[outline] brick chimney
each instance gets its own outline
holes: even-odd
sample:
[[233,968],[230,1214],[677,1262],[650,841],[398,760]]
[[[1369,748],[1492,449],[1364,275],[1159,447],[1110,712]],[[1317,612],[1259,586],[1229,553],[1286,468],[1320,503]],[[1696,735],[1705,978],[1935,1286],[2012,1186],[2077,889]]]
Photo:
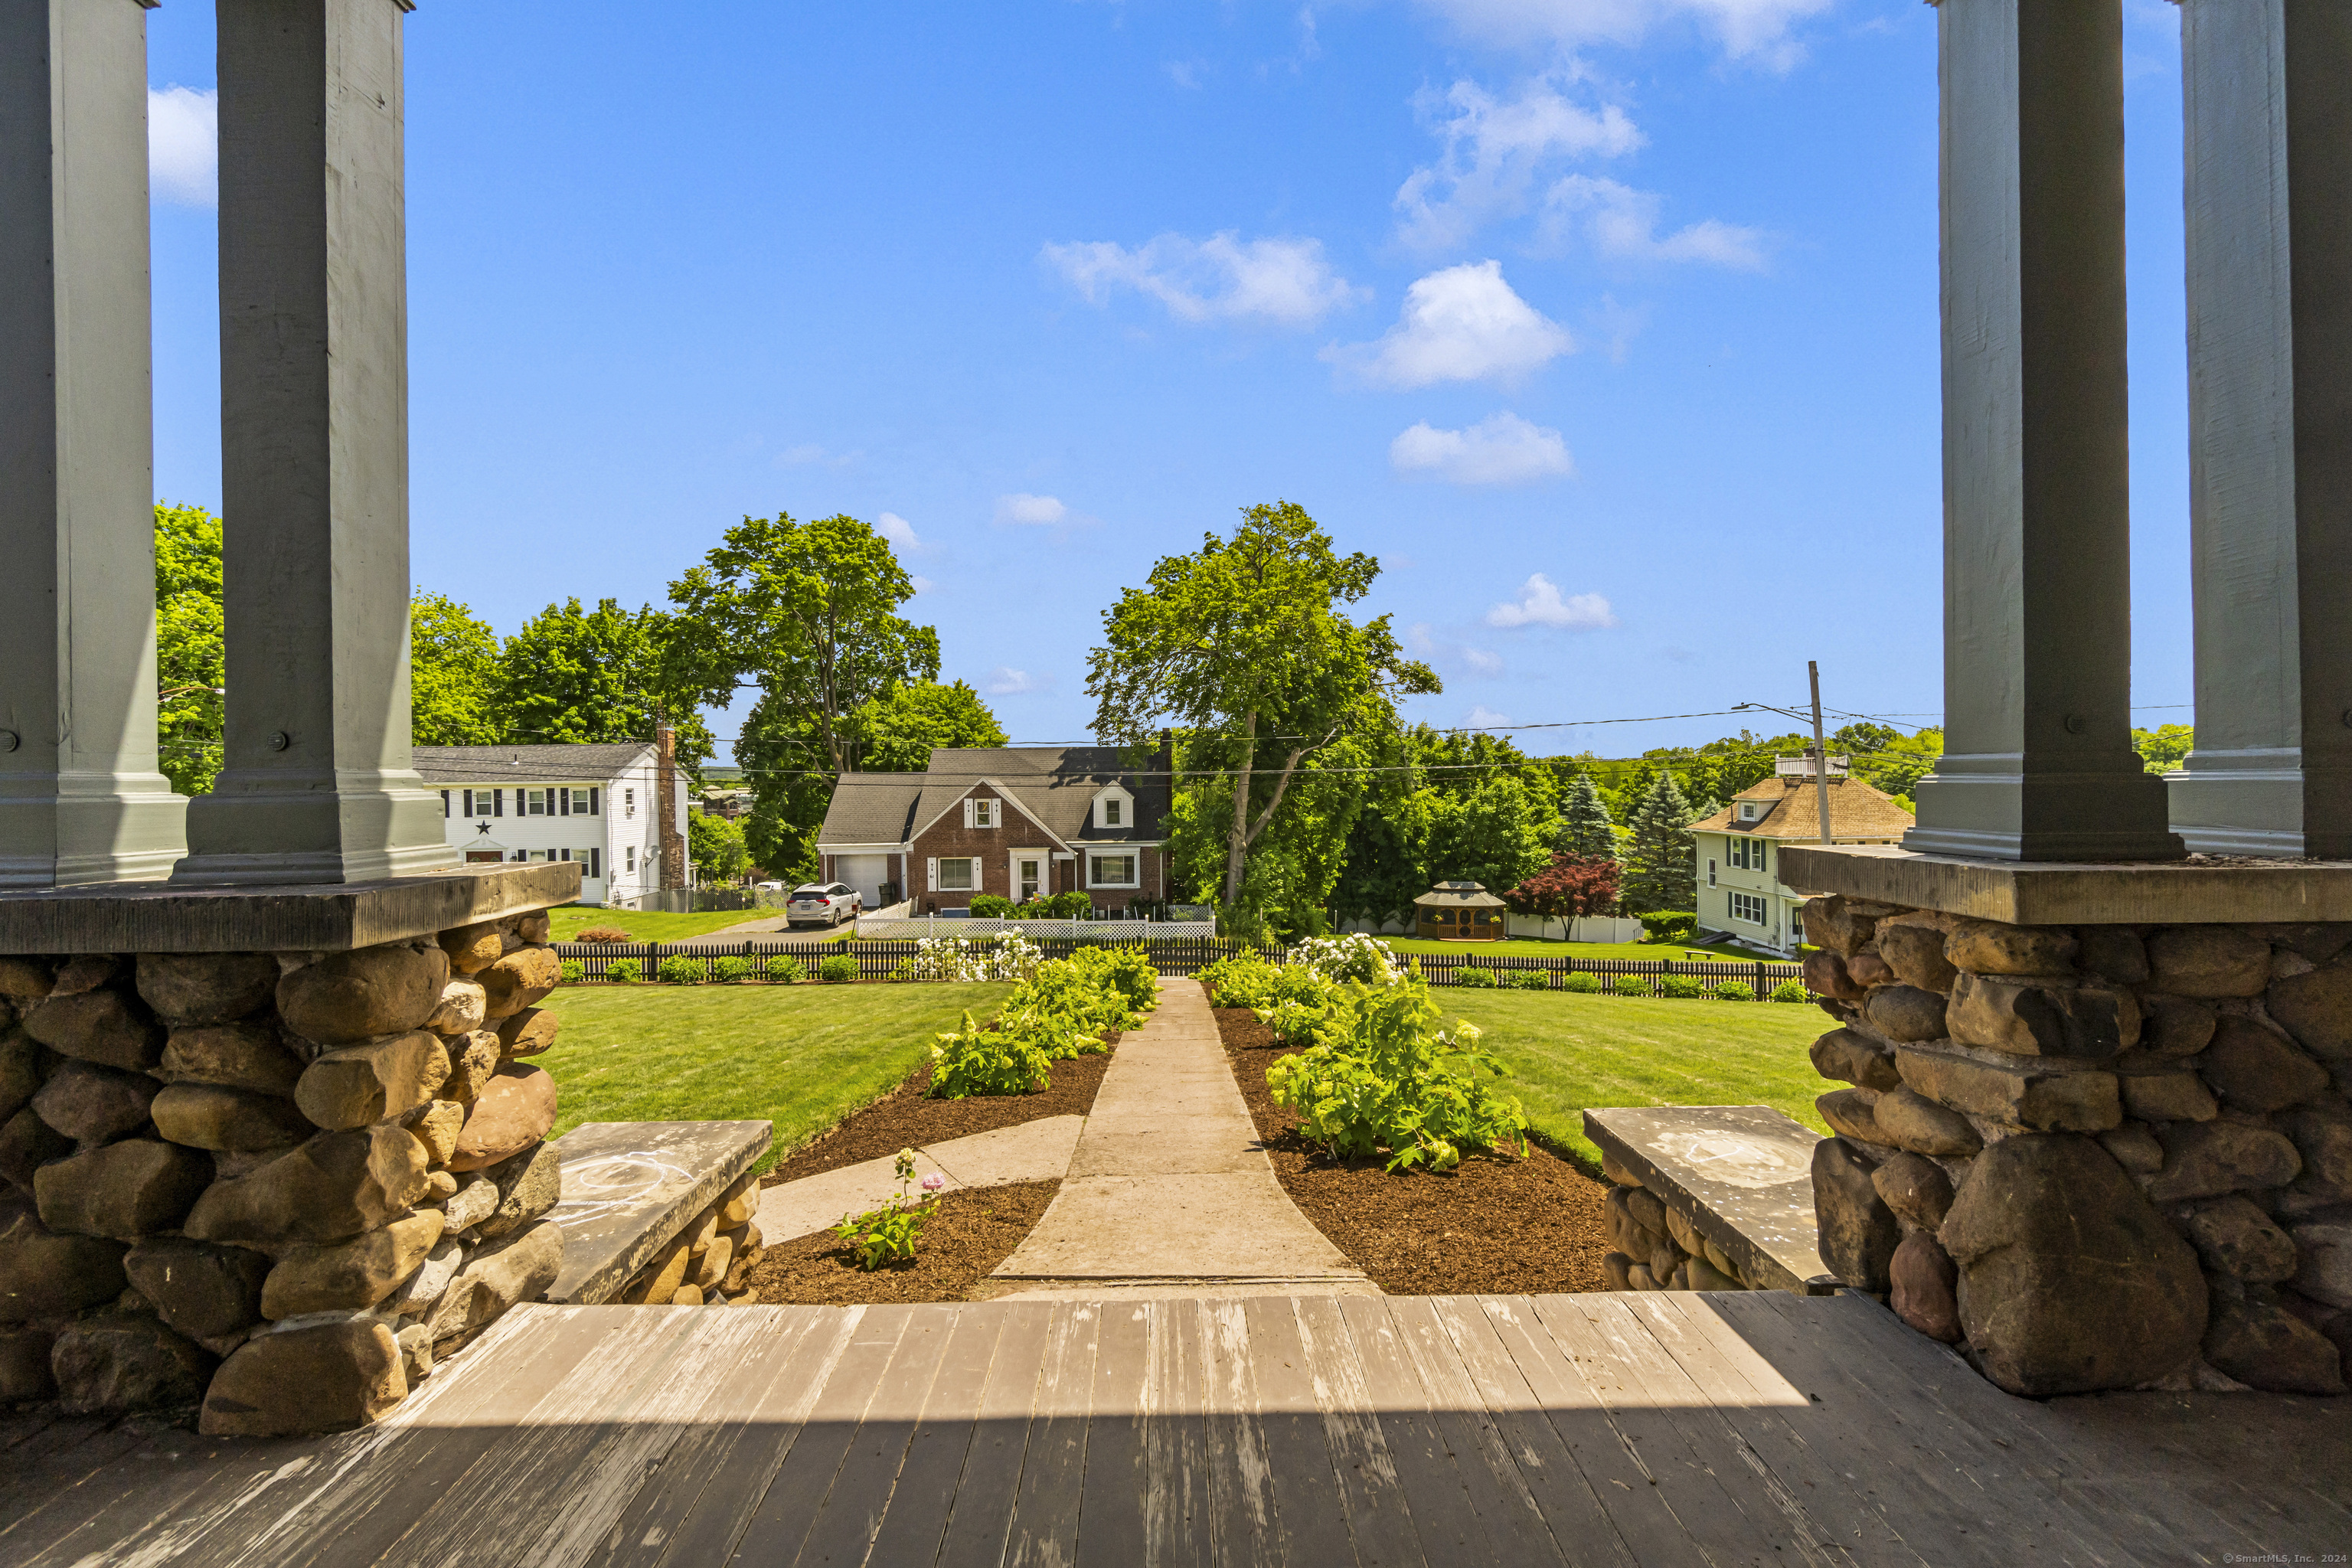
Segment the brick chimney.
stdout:
[[659,888],[667,890],[686,888],[686,840],[676,826],[676,745],[674,727],[665,722],[657,726],[656,801],[658,826],[658,862]]

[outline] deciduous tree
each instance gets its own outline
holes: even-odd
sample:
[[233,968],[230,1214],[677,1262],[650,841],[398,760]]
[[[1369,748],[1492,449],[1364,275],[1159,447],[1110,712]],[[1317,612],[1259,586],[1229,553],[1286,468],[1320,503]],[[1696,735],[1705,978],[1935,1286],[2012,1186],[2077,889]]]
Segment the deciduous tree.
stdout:
[[193,795],[206,793],[222,765],[225,658],[222,575],[222,522],[198,507],[159,504],[154,509],[157,625],[158,725],[161,770],[179,794]]
[[1002,747],[1008,740],[999,721],[973,688],[962,680],[946,684],[926,679],[903,683],[862,706],[856,716],[857,772],[909,772],[924,770],[934,749]]
[[1302,509],[1286,502],[1249,508],[1230,539],[1208,534],[1196,553],[1161,558],[1142,588],[1127,590],[1105,616],[1105,644],[1092,654],[1087,690],[1097,701],[1097,734],[1141,748],[1171,720],[1189,731],[1199,763],[1225,775],[1223,900],[1230,906],[1244,900],[1251,848],[1276,820],[1304,765],[1348,736],[1369,736],[1394,726],[1397,696],[1440,689],[1428,667],[1404,658],[1385,616],[1358,626],[1339,609],[1362,598],[1381,569],[1369,554],[1339,555],[1328,536]]
[[696,710],[695,693],[670,680],[663,649],[676,629],[668,618],[646,606],[632,614],[607,598],[589,612],[574,598],[549,606],[507,640],[500,653],[494,700],[508,742],[532,744],[610,742],[649,740],[665,719],[676,728],[678,762],[691,771],[713,754],[714,741]]
[[1569,921],[1614,913],[1620,896],[1620,867],[1614,859],[1607,857],[1562,856],[1502,895],[1509,908],[1521,914],[1562,921],[1565,932],[1572,939]]
[[744,833],[739,822],[699,811],[691,811],[688,817],[688,856],[704,883],[730,883],[740,878],[751,864]]
[[493,628],[454,598],[418,587],[413,594],[411,607],[412,740],[415,744],[447,746],[492,744],[506,739],[497,700],[499,674],[499,641]]

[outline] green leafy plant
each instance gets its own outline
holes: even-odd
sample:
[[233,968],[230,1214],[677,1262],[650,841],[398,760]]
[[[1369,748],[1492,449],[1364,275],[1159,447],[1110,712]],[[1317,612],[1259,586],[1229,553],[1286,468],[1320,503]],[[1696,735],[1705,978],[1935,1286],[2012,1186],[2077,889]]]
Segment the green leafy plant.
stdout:
[[657,979],[664,984],[690,985],[700,984],[708,977],[705,966],[699,961],[681,955],[671,955],[661,960],[656,972]]
[[1504,973],[1498,976],[1500,984],[1508,988],[1538,991],[1549,990],[1551,984],[1549,973],[1543,970],[1517,970]]
[[1496,983],[1495,973],[1490,970],[1474,965],[1465,964],[1455,970],[1454,979],[1457,985],[1474,988],[1494,988]]
[[1013,908],[1013,918],[1027,919],[1081,920],[1092,913],[1091,894],[1083,890],[1070,890],[1060,894],[1037,897]]
[[1755,990],[1746,983],[1734,980],[1721,983],[1711,993],[1714,999],[1721,1001],[1748,1002],[1755,1000]]
[[999,1096],[1043,1090],[1050,1083],[1049,1057],[1034,1041],[976,1026],[967,1010],[961,1030],[940,1036],[931,1049],[930,1097],[953,1100],[977,1096]]
[[1791,977],[1778,984],[1769,994],[1769,1000],[1777,1003],[1806,1004],[1811,1000],[1811,994],[1801,981]]
[[728,956],[718,959],[712,965],[711,972],[713,979],[719,984],[738,984],[749,977],[752,967],[750,960],[740,956]]
[[[834,1230],[857,1252],[860,1268],[871,1272],[892,1261],[913,1261],[922,1228],[936,1208],[936,1195],[916,1200],[908,1190],[915,1182],[916,1159],[912,1149],[901,1149],[893,1165],[900,1190],[880,1207],[860,1215],[845,1215]],[[936,1194],[944,1184],[942,1177],[934,1173],[922,1177],[920,1184],[926,1194]]]
[[1586,972],[1572,972],[1564,976],[1561,985],[1562,990],[1581,994],[1591,994],[1601,993],[1605,988],[1600,976]]
[[998,895],[982,893],[972,897],[970,901],[970,914],[976,919],[998,919],[1010,918],[1014,912],[1015,907],[1012,900]]
[[1516,1142],[1524,1153],[1527,1118],[1517,1098],[1494,1094],[1483,1079],[1505,1072],[1492,1056],[1477,1049],[1478,1030],[1464,1023],[1444,1032],[1426,981],[1415,973],[1398,984],[1370,987],[1351,984],[1336,1001],[1314,1047],[1277,1060],[1266,1071],[1274,1103],[1297,1112],[1303,1134],[1336,1158],[1376,1157],[1385,1150],[1390,1172],[1420,1166],[1444,1172],[1457,1166],[1463,1149],[1496,1149]]
[[838,953],[826,956],[820,960],[817,972],[819,980],[829,983],[853,982],[859,978],[859,965],[856,956],[845,953]]
[[580,961],[568,959],[559,962],[559,982],[564,984],[577,984],[584,979],[585,964]]
[[1661,995],[1670,999],[1696,999],[1705,995],[1705,988],[1698,979],[1686,975],[1669,973],[1660,977],[1658,989]]
[[902,961],[892,968],[887,977],[889,981],[896,983],[911,982],[919,978],[916,960],[909,958]]
[[1279,968],[1256,951],[1245,950],[1221,959],[1199,971],[1196,976],[1210,993],[1213,1006],[1267,1007],[1275,1004],[1273,992]]
[[1632,974],[1616,976],[1610,988],[1615,995],[1629,997],[1643,997],[1651,994],[1650,983],[1643,976]]
[[807,977],[805,970],[798,958],[788,954],[773,956],[765,961],[762,971],[766,980],[772,984],[789,984],[803,983]]
[[610,982],[625,984],[637,983],[641,977],[641,967],[639,962],[634,959],[617,959],[610,962],[605,968],[605,978]]

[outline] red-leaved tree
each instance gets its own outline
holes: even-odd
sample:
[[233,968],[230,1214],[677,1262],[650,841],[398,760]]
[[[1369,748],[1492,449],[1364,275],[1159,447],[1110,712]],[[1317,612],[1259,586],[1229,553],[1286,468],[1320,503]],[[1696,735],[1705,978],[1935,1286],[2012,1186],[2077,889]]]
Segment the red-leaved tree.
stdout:
[[1620,867],[1609,857],[1557,857],[1549,867],[1502,894],[1507,904],[1514,912],[1566,922],[1573,920],[1612,913],[1618,906]]

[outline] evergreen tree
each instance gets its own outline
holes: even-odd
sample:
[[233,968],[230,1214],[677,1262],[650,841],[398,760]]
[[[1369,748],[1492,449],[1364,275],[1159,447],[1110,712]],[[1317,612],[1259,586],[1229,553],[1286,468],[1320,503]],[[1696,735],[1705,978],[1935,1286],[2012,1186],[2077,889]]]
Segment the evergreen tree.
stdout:
[[1610,814],[1591,775],[1581,770],[1570,773],[1561,805],[1561,825],[1555,847],[1560,855],[1571,858],[1615,858],[1617,838]]
[[1633,814],[1622,902],[1630,913],[1694,910],[1696,901],[1695,843],[1685,828],[1696,816],[1671,773],[1659,771]]

